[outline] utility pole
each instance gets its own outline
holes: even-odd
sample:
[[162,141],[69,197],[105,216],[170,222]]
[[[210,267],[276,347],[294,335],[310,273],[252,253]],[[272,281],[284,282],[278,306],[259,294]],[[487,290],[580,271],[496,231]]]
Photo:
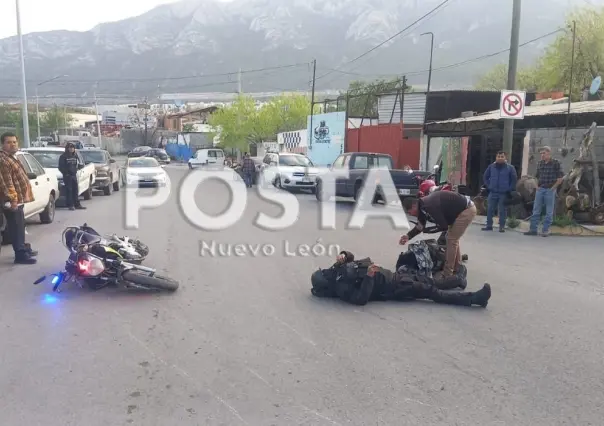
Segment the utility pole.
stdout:
[[94,94],[95,104],[95,108],[97,127],[98,136],[99,148],[103,149],[102,148],[102,145],[101,130],[99,118],[98,103],[96,95],[96,91]]
[[[516,90],[516,77],[518,60],[519,40],[519,35],[521,16],[521,0],[513,0],[512,23],[508,69],[508,73],[507,90]],[[511,165],[512,160],[513,142],[514,122],[513,118],[504,120],[503,145],[503,150],[506,154]]]
[[314,109],[315,95],[316,73],[316,58],[313,62],[313,72],[312,83],[311,96],[310,119],[310,123],[309,136],[308,134],[309,139],[309,143],[308,145],[310,150],[312,149],[313,131],[313,117]]
[[24,140],[22,141],[25,148],[30,147],[29,122],[27,99],[26,80],[25,68],[24,51],[22,33],[21,27],[20,10],[19,0],[16,0],[16,15],[19,44],[20,57],[22,96],[22,117]]
[[238,75],[238,94],[241,95],[242,93],[242,72],[241,68],[239,68]]
[[148,102],[146,97],[144,100],[143,107],[145,112],[144,115],[144,145],[148,145]]
[[[565,126],[564,139],[564,148],[567,149],[567,138],[570,121],[571,99],[573,87],[573,77],[574,65],[575,53],[576,31],[576,21],[573,21],[572,29],[573,39],[572,37],[571,62],[568,98],[567,111],[566,122]],[[563,156],[567,155],[563,153]]]

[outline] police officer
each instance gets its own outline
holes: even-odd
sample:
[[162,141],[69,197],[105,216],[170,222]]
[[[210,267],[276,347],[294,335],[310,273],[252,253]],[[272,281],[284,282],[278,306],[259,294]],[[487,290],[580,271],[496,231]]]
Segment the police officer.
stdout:
[[66,197],[66,203],[69,210],[82,210],[86,208],[81,205],[79,199],[78,171],[81,164],[75,150],[75,145],[69,141],[65,147],[65,152],[59,157],[59,170],[62,174],[65,187]]
[[324,297],[339,298],[346,302],[357,305],[364,305],[371,301],[396,300],[400,301],[422,299],[435,301],[434,303],[464,306],[478,305],[486,308],[491,295],[491,286],[486,282],[482,289],[476,292],[454,291],[446,291],[439,289],[431,278],[414,276],[400,269],[396,272],[380,267],[367,258],[355,261],[351,252],[342,252],[338,257],[335,264],[331,268],[317,271],[311,276],[312,294],[317,297]]

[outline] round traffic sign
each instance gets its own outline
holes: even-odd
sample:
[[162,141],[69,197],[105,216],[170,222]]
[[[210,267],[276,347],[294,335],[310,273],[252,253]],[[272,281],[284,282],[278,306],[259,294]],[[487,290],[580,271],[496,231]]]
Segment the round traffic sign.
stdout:
[[519,95],[515,93],[509,93],[504,97],[503,102],[503,106],[502,104],[503,109],[508,116],[516,116],[520,114],[523,108],[523,102]]

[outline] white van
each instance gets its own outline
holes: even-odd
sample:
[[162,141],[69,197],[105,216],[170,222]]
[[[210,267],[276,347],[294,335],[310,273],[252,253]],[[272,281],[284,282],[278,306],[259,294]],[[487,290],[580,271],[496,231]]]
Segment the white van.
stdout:
[[198,150],[193,157],[188,160],[188,165],[190,169],[197,167],[207,167],[211,168],[224,169],[225,163],[225,157],[224,153],[222,149],[208,148]]

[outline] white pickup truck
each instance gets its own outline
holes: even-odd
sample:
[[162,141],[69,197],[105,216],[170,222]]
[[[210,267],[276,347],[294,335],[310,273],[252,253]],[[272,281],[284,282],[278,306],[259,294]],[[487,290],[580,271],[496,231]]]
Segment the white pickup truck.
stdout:
[[[16,158],[20,161],[29,177],[34,197],[34,201],[24,204],[24,216],[27,219],[39,214],[40,220],[43,224],[48,224],[54,222],[55,212],[55,204],[56,200],[59,196],[59,186],[56,174],[46,171],[38,161],[30,154],[23,151],[16,152]],[[11,241],[5,231],[6,221],[0,209],[0,243],[8,244]]]
[[[64,148],[58,147],[41,147],[39,148],[27,148],[23,150],[35,157],[45,170],[56,175],[59,182],[59,187],[61,196],[65,196],[64,191],[63,177],[58,168],[59,158],[64,152]],[[84,167],[79,170],[77,174],[78,180],[79,195],[88,200],[92,198],[93,191],[93,187],[96,177],[96,169],[94,164],[85,164],[85,160],[77,149],[76,154]]]

